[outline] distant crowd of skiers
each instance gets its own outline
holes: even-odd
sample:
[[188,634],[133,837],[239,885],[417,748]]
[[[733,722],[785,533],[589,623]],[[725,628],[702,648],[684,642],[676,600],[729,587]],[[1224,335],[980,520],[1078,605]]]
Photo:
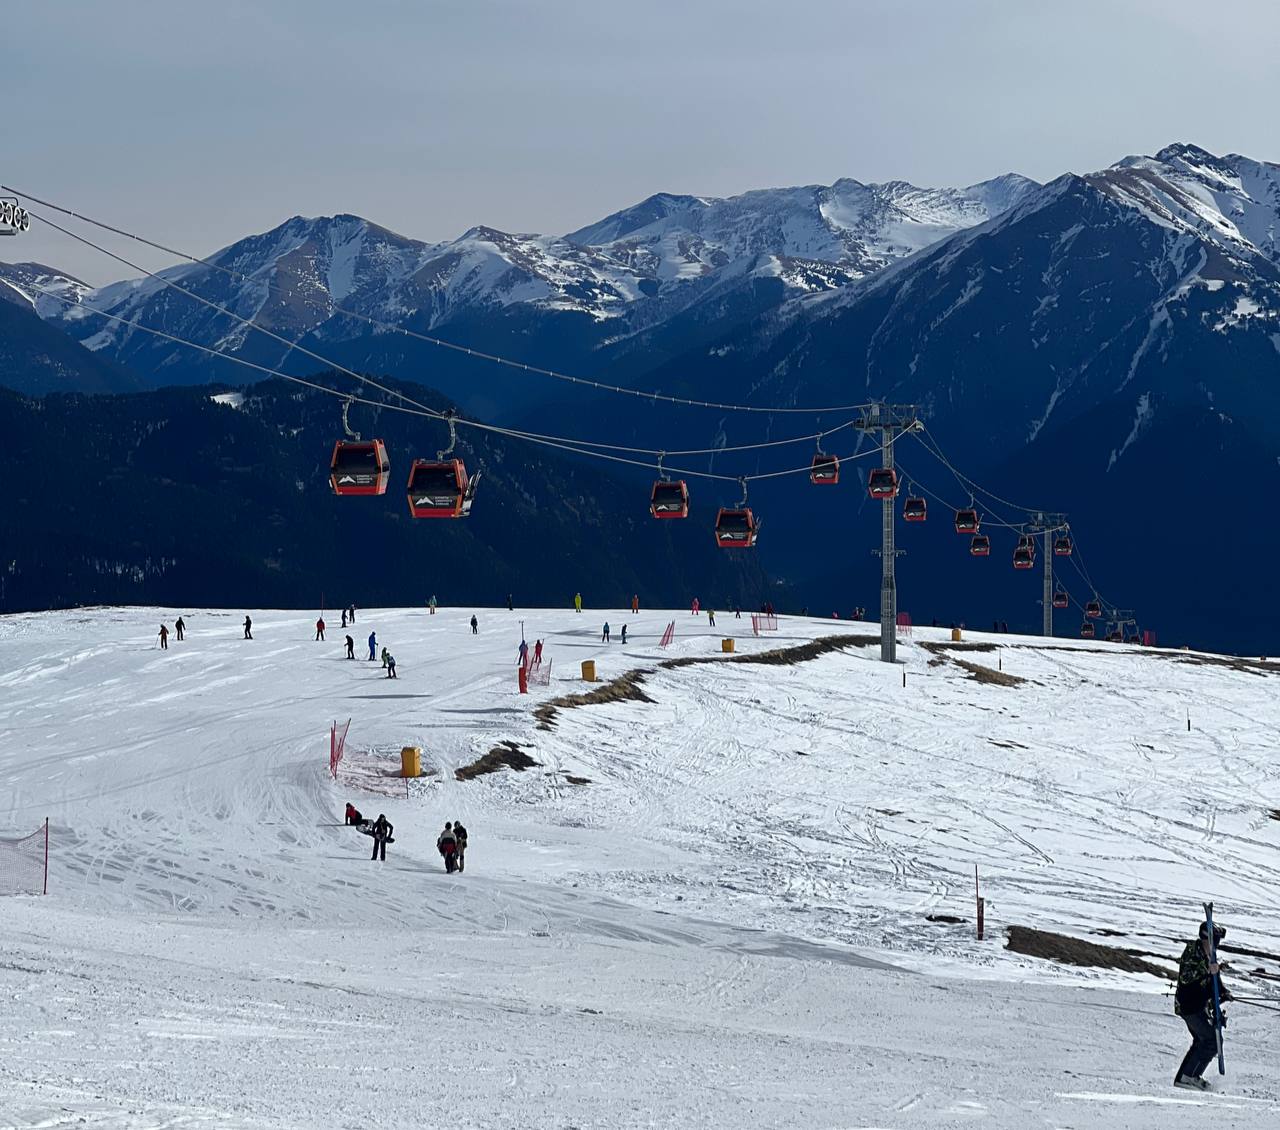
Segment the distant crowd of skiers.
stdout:
[[[374,822],[367,820],[351,802],[346,802],[344,822],[371,836],[373,843],[372,861],[385,861],[387,843],[394,843],[394,825],[381,813]],[[468,841],[468,832],[460,820],[446,823],[436,842],[437,849],[443,860],[447,873],[462,872],[465,868],[465,857]]]

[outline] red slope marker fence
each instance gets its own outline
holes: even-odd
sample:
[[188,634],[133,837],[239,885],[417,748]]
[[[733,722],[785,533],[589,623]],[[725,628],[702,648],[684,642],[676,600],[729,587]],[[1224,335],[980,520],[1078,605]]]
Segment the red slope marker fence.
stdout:
[[47,817],[42,826],[28,835],[16,838],[0,838],[0,895],[46,895],[48,886],[49,822]]

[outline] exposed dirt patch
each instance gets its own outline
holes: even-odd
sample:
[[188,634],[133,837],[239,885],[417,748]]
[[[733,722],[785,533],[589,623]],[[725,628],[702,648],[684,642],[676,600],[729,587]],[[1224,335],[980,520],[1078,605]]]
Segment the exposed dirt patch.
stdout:
[[1155,657],[1184,664],[1216,667],[1263,676],[1276,674],[1278,669],[1276,664],[1257,659],[1249,659],[1242,657],[1193,654],[1164,650],[1153,650],[1146,653]]
[[653,702],[640,687],[646,676],[652,673],[652,669],[634,669],[590,691],[560,696],[541,705],[535,709],[534,716],[538,721],[538,729],[552,730],[558,710],[590,705],[626,701]]
[[920,644],[923,649],[944,656],[948,651],[989,652],[998,650],[999,645],[987,642],[967,641],[951,642],[953,641],[927,641]]
[[1270,809],[1269,814],[1270,818],[1274,820],[1280,821],[1280,809]]
[[1028,682],[1025,678],[1010,674],[959,658],[952,658],[952,662],[969,673],[970,678],[981,683],[1009,687],[1017,686]]
[[1167,981],[1173,976],[1170,972],[1146,961],[1134,951],[1087,941],[1052,932],[1014,925],[1008,928],[1007,949],[1014,952],[1075,966],[1116,970],[1148,974]]
[[460,781],[466,781],[507,768],[520,771],[539,765],[532,758],[525,754],[518,744],[512,741],[505,741],[469,765],[455,769],[455,778]]
[[563,774],[567,782],[571,784],[580,786],[590,784],[591,779],[567,773]]
[[930,914],[925,916],[928,921],[939,924],[945,924],[949,925],[962,924],[965,920],[959,917],[943,914]]

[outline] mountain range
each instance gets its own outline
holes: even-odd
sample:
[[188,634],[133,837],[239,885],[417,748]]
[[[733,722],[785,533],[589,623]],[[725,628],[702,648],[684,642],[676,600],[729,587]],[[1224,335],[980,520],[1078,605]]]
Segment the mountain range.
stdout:
[[[995,492],[976,500],[993,517],[1015,518],[1023,501],[1069,512],[1093,571],[1076,589],[1117,591],[1198,641],[1263,650],[1280,620],[1247,597],[1260,588],[1280,537],[1259,526],[1257,500],[1275,490],[1280,443],[1280,166],[1178,143],[1086,175],[1066,174],[1042,185],[1012,174],[963,189],[922,189],[899,182],[759,190],[726,199],[660,194],[561,237],[517,235],[476,227],[450,243],[419,243],[354,216],[293,220],[164,276],[340,364],[429,384],[476,416],[589,438],[663,449],[729,447],[813,431],[812,418],[672,408],[586,390],[447,350],[396,331],[400,328],[529,363],[668,394],[765,406],[846,405],[877,397],[920,404],[932,438],[955,467]],[[0,292],[87,348],[80,353],[147,384],[242,383],[251,372],[102,318],[103,312],[297,375],[316,371],[318,363],[148,278],[91,289],[46,267],[0,265]],[[751,502],[770,517],[760,557],[815,605],[874,604],[876,518],[863,493],[797,489],[793,478],[753,486]],[[1039,617],[1029,578],[1001,565],[979,575],[933,523],[905,538],[904,578],[916,575],[941,619]],[[904,441],[897,452],[906,473],[946,505],[968,504],[969,488],[927,450]],[[804,462],[800,446],[744,456],[685,457],[684,466],[737,476]],[[1214,549],[1233,546],[1230,593],[1207,600],[1193,595],[1219,569]],[[818,415],[820,429],[846,422],[849,412]]]

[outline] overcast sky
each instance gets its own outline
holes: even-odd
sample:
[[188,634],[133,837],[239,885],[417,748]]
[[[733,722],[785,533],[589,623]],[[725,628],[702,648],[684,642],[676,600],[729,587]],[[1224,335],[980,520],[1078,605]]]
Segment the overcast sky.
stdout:
[[[758,187],[857,179],[905,179],[921,185],[965,184],[1013,170],[1044,181],[1066,170],[1085,172],[1177,140],[1280,161],[1280,2],[1155,0],[581,0],[119,0],[27,0],[2,7],[0,181],[201,255],[294,215],[354,212],[415,238],[447,239],[480,222],[507,230],[564,233],[659,190],[722,196]],[[0,243],[0,258],[45,260],[98,284],[130,273],[36,224],[26,236]]]

